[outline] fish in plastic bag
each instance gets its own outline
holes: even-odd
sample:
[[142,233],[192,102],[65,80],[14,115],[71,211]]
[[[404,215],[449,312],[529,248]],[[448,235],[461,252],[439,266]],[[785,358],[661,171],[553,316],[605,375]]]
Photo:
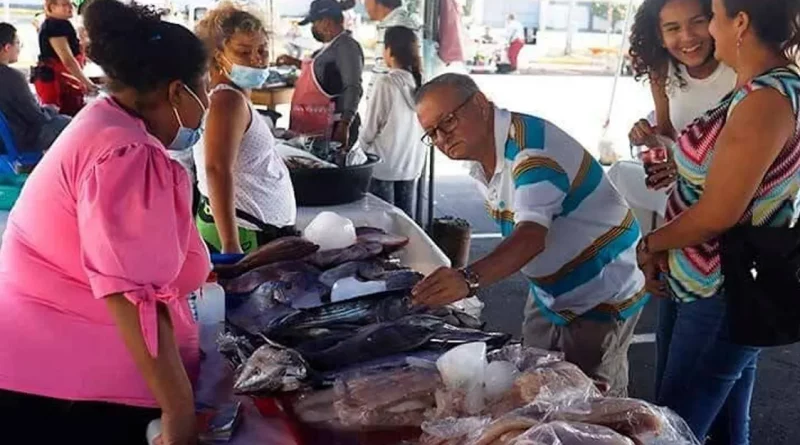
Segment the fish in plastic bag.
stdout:
[[597,425],[571,422],[553,422],[536,426],[522,433],[508,443],[512,445],[635,445],[632,440],[606,427]]
[[683,419],[669,409],[656,406],[640,400],[621,398],[598,398],[554,409],[545,416],[546,421],[563,421],[589,423],[607,427],[633,440],[636,445],[700,445],[701,443],[694,435]]

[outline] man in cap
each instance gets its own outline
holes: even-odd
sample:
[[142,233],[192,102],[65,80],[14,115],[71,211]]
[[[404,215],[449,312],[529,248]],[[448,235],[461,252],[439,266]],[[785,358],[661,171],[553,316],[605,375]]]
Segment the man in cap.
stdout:
[[278,64],[291,65],[301,68],[301,75],[295,85],[290,118],[290,129],[295,132],[310,135],[332,135],[332,140],[340,142],[345,150],[357,140],[360,122],[357,110],[363,94],[362,75],[364,64],[364,56],[360,45],[344,27],[344,16],[343,11],[354,6],[354,1],[340,2],[333,0],[314,0],[307,15],[300,25],[312,24],[312,33],[315,39],[324,44],[323,48],[314,53],[311,59],[301,61],[289,56],[278,57]]
[[485,194],[490,215],[496,220],[505,238],[492,253],[463,269],[441,268],[421,282],[413,291],[414,303],[433,306],[445,305],[473,295],[480,288],[491,285],[521,270],[530,283],[523,335],[525,344],[545,349],[563,351],[567,359],[580,367],[591,377],[608,386],[610,395],[623,397],[628,393],[628,351],[636,323],[649,296],[645,293],[645,279],[636,262],[636,246],[640,236],[639,226],[626,203],[609,181],[600,165],[579,143],[553,124],[539,118],[511,112],[497,107],[481,92],[470,77],[457,74],[445,74],[424,85],[417,95],[417,115],[426,133],[425,142],[436,146],[451,159],[472,161],[471,174]]

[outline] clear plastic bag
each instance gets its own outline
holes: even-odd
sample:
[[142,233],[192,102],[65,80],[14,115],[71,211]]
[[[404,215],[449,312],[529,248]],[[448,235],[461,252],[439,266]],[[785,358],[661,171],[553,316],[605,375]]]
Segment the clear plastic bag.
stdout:
[[511,390],[515,381],[519,374],[519,371],[513,363],[506,361],[495,361],[488,364],[485,371],[485,393],[487,400],[494,400],[502,396]]
[[423,431],[423,435],[420,440],[420,445],[436,445],[463,444],[466,438],[489,425],[492,420],[488,417],[471,417],[459,418],[451,417],[443,419],[424,422],[421,426]]
[[600,398],[556,408],[547,413],[543,419],[547,421],[562,421],[588,423],[607,427],[621,434],[634,440],[637,444],[648,445],[700,445],[701,443],[694,435],[686,423],[677,414],[666,408],[656,406],[640,400],[620,398]]
[[356,234],[355,227],[352,221],[333,212],[329,212],[325,211],[318,214],[305,229],[303,233],[304,238],[320,246],[320,251],[324,251],[345,248],[353,245],[356,241]]
[[319,424],[339,420],[334,407],[334,403],[336,399],[336,395],[334,390],[331,388],[324,390],[304,392],[297,394],[291,401],[292,410],[299,420],[307,424]]
[[544,409],[584,401],[602,396],[595,383],[576,366],[568,362],[551,362],[522,373],[517,377],[510,391],[492,402],[487,407],[487,412],[496,419],[514,410],[533,404],[540,405]]
[[473,432],[466,443],[470,445],[494,445],[499,443],[504,444],[533,427],[540,424],[539,415],[529,415],[527,411],[520,410],[501,417],[482,428]]
[[425,421],[427,412],[432,409],[433,403],[431,398],[424,398],[417,399],[410,399],[367,411],[361,406],[355,406],[343,401],[338,401],[333,404],[340,423],[351,430],[362,430],[381,429],[401,427],[418,427]]
[[334,407],[339,421],[349,429],[366,430],[378,428],[410,426],[419,427],[435,408],[435,391],[441,387],[441,381],[436,370],[412,367],[403,368],[357,373],[336,381],[334,385],[335,396]]
[[529,347],[525,347],[519,343],[513,343],[505,346],[488,354],[488,358],[489,362],[500,361],[507,361],[513,363],[519,371],[524,372],[530,369],[542,366],[551,363],[564,361],[565,357],[563,353]]
[[486,343],[479,342],[465,344],[454,348],[438,359],[437,365],[443,381],[449,390],[463,390],[465,394],[464,407],[467,413],[474,415],[480,413],[484,407],[484,393],[485,373],[487,365],[486,353],[487,349]]
[[510,441],[508,445],[568,445],[581,444],[604,445],[635,445],[632,440],[606,427],[591,424],[568,422],[554,422],[536,426],[524,432]]

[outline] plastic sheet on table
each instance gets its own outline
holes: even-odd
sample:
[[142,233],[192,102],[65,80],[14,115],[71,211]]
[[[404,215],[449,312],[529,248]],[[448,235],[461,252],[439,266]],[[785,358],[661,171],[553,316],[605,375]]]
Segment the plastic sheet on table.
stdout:
[[559,407],[547,413],[543,420],[550,421],[563,421],[588,423],[605,426],[612,429],[625,436],[632,438],[637,444],[646,445],[700,445],[701,443],[694,435],[684,420],[669,409],[653,405],[640,400],[620,398],[599,398],[587,401]]
[[487,357],[490,362],[497,361],[505,361],[513,363],[519,371],[524,372],[532,368],[536,368],[549,363],[564,361],[565,357],[563,353],[530,347],[524,347],[520,342],[507,345],[500,349],[490,352]]
[[423,435],[420,439],[420,445],[454,445],[464,443],[470,435],[487,427],[491,422],[491,418],[487,417],[473,417],[457,418],[451,417],[435,421],[427,421],[422,424]]
[[[435,431],[449,430],[457,426],[461,435],[461,443],[492,444],[504,435],[510,432],[520,433],[542,422],[545,415],[561,406],[593,399],[601,396],[593,381],[574,365],[567,362],[546,362],[517,375],[510,390],[498,397],[488,399],[485,408],[479,413],[472,412],[466,398],[467,392],[463,389],[442,389],[436,392],[436,409],[424,428],[426,432],[431,431],[431,436],[443,439],[453,439],[443,434],[436,435]],[[471,431],[465,431],[476,426],[476,422],[468,421],[461,424],[460,419],[468,419],[472,417],[488,418],[490,422]],[[503,363],[501,360],[492,363]],[[502,358],[510,358],[507,354]]]
[[397,427],[419,427],[435,405],[434,393],[442,385],[436,370],[408,367],[404,368],[369,372],[354,375],[338,380],[334,386],[336,398],[334,405],[336,413],[341,423],[350,429],[362,429],[366,430]]
[[[539,425],[519,434],[515,432],[507,433],[508,445],[566,445],[581,444],[604,445],[635,445],[631,439],[603,426],[582,423],[568,422],[554,422]],[[511,439],[512,435],[517,436]]]

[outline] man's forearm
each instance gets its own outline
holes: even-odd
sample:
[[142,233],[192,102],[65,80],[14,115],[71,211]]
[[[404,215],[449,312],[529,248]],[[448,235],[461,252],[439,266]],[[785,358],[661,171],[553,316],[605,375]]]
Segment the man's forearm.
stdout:
[[515,229],[511,236],[506,239],[487,256],[473,263],[470,267],[479,277],[481,286],[488,286],[500,281],[518,272],[544,250],[548,229],[535,223],[521,223]]

